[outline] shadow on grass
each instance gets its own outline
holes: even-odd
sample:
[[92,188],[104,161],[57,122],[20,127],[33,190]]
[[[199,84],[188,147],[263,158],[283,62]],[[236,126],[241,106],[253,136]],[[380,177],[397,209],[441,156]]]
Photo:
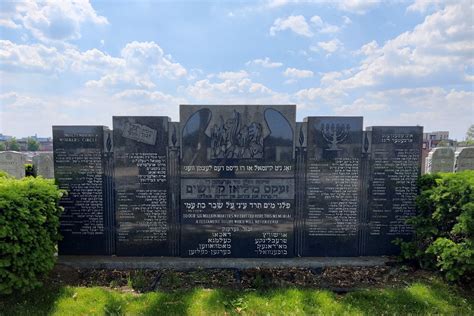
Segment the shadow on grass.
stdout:
[[445,284],[433,282],[429,284],[415,283],[404,288],[386,289],[372,289],[362,290],[339,296],[327,290],[293,288],[251,289],[242,290],[228,289],[210,289],[198,288],[168,292],[160,291],[141,294],[127,293],[101,288],[66,287],[62,288],[43,288],[26,295],[0,302],[0,315],[40,315],[61,314],[69,312],[78,314],[119,315],[262,315],[316,315],[338,315],[342,314],[357,315],[428,314],[463,315],[474,314],[474,303]]
[[0,296],[0,315],[10,316],[11,315],[48,315],[53,313],[56,307],[58,300],[65,295],[69,290],[68,288],[57,286],[44,286],[24,294],[14,294],[7,296]]

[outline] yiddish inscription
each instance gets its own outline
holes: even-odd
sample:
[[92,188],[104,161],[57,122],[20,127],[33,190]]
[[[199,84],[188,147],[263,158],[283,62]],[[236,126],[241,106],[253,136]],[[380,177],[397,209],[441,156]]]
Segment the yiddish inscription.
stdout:
[[104,181],[105,173],[103,156],[104,152],[103,143],[105,127],[101,126],[53,126],[54,158],[54,168],[55,178],[60,188],[68,191],[67,195],[61,199],[61,204],[64,208],[64,212],[61,216],[61,222],[60,231],[63,237],[58,246],[60,254],[106,254],[112,252],[108,246],[106,234],[110,233],[111,226],[107,228],[104,221],[108,205],[105,200],[105,185]]
[[392,243],[395,238],[409,238],[413,233],[413,228],[405,222],[416,214],[415,199],[418,193],[416,180],[420,174],[422,137],[423,131],[422,127],[369,127],[371,138],[370,169],[368,200],[368,235],[366,239],[365,254],[370,255],[396,254],[400,249]]
[[361,162],[362,144],[362,117],[308,117],[307,122],[307,138],[306,191],[306,206],[303,212],[304,229],[302,244],[302,254],[306,256],[349,256],[358,254],[357,238],[358,234],[358,217],[360,205]]
[[294,181],[294,150],[293,137],[295,106],[181,106],[182,137],[181,194],[181,255],[187,257],[289,257],[294,255],[294,245],[293,231],[295,186]]
[[114,129],[114,148],[117,233],[116,237],[117,255],[170,255],[170,222],[168,170],[168,158],[167,154],[168,138],[168,117],[113,117]]

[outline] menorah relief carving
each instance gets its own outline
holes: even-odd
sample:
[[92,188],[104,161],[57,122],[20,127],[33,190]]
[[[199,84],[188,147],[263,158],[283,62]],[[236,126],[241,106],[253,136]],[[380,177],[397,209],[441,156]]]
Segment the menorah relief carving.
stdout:
[[327,123],[325,124],[321,124],[321,133],[323,137],[329,144],[329,148],[324,150],[333,151],[337,151],[342,150],[337,145],[341,143],[346,139],[349,134],[350,128],[350,124],[341,124]]

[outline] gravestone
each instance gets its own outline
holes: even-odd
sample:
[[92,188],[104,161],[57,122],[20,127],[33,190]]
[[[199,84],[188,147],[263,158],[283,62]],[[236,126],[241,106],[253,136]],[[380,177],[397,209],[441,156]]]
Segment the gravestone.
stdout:
[[0,153],[0,169],[10,175],[18,179],[25,177],[25,167],[26,159],[24,155],[18,152],[12,151],[4,151]]
[[302,256],[353,256],[358,255],[358,232],[360,200],[362,177],[361,172],[362,150],[362,117],[309,117],[306,119],[307,125],[307,152],[306,175],[306,206],[303,216],[304,218]]
[[293,231],[295,194],[294,172],[294,147],[295,105],[253,106],[239,105],[235,106],[219,105],[210,106],[180,105],[181,153],[181,255],[185,257],[290,257],[294,255],[294,240]]
[[474,147],[464,147],[466,148],[462,148],[456,152],[456,161],[455,172],[459,172],[467,170],[474,170]]
[[416,215],[415,199],[418,193],[417,180],[421,172],[421,153],[423,133],[423,128],[415,126],[377,126],[367,128],[367,136],[365,149],[369,152],[368,197],[367,223],[362,246],[363,255],[394,255],[399,253],[399,246],[394,245],[392,241],[397,238],[408,239],[413,235],[413,226],[406,224],[407,219]]
[[43,176],[41,177],[46,178],[50,179],[54,178],[54,170],[53,153],[41,153],[33,157],[33,165],[37,176]]
[[[68,195],[62,198],[60,202],[64,209],[61,219],[60,231],[63,238],[58,244],[59,254],[72,254],[76,255],[85,254],[111,254],[113,250],[113,224],[108,220],[113,212],[110,195],[112,191],[106,187],[106,179],[111,177],[111,174],[105,174],[111,170],[104,158],[104,153],[111,150],[110,134],[105,126],[53,126],[54,168],[55,178],[60,188],[68,191]],[[108,135],[107,140],[103,135]]]
[[455,154],[454,150],[449,147],[438,147],[440,148],[435,148],[431,150],[426,159],[425,168],[426,173],[447,172],[454,172]]
[[168,256],[177,253],[176,238],[170,228],[172,215],[178,212],[176,208],[173,213],[169,199],[169,190],[168,167],[169,117],[114,116],[113,121],[116,201],[117,247],[117,255],[162,256]]

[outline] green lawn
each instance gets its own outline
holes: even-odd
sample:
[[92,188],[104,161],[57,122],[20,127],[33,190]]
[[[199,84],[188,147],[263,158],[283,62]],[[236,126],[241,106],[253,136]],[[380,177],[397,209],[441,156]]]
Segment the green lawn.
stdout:
[[439,281],[426,283],[413,283],[403,288],[369,289],[352,292],[344,295],[337,295],[327,290],[286,288],[266,290],[196,289],[165,292],[161,291],[142,294],[121,291],[100,287],[74,287],[70,286],[39,289],[27,295],[0,299],[0,315],[207,315],[367,315],[398,315],[417,314],[474,315],[474,301],[462,295],[453,287],[448,286]]

